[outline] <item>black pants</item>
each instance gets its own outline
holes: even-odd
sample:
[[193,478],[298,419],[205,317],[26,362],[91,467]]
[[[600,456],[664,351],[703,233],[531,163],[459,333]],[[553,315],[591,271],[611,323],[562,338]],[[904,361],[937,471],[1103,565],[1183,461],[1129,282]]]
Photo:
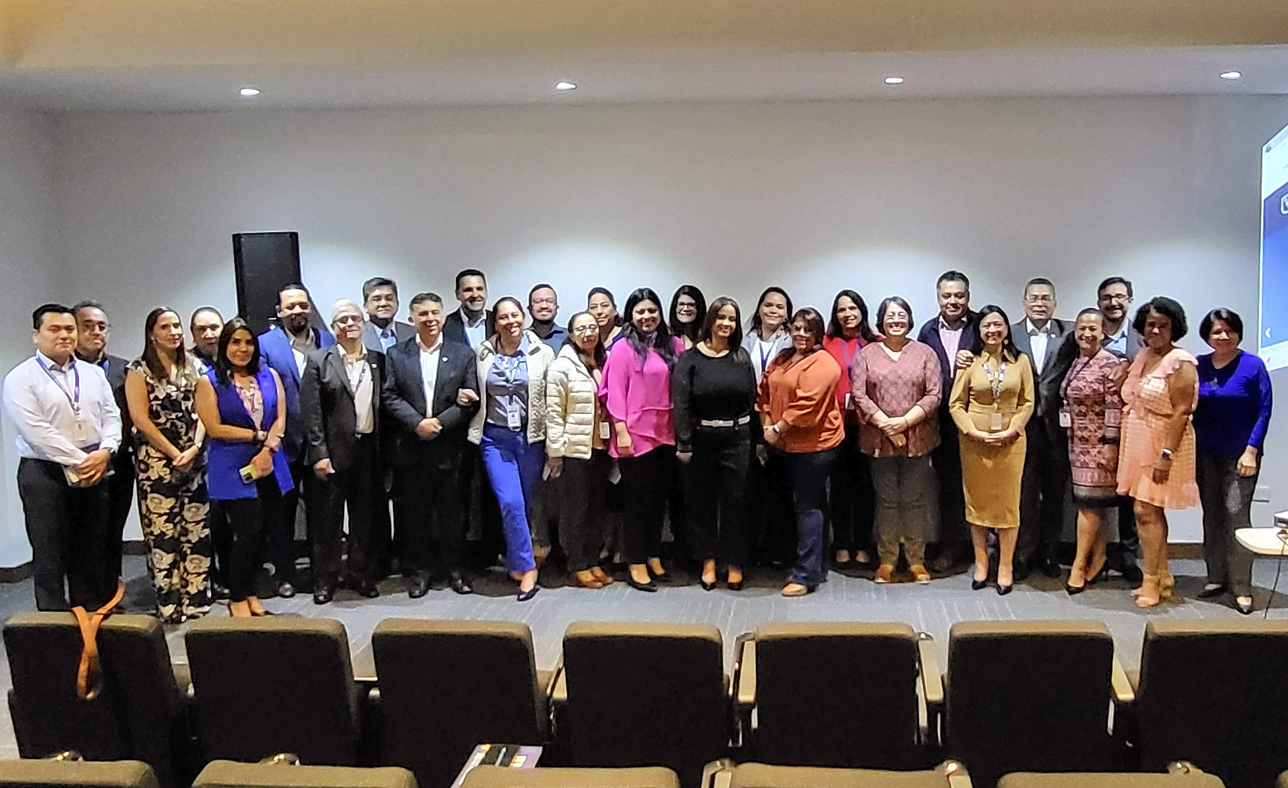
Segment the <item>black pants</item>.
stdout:
[[220,507],[227,518],[232,536],[232,546],[226,580],[228,584],[231,601],[239,602],[256,595],[256,578],[264,560],[263,547],[266,535],[281,527],[281,521],[288,519],[293,523],[293,509],[287,510],[284,504],[288,497],[280,492],[275,477],[271,475],[256,481],[257,498],[223,500]]
[[671,495],[671,486],[674,475],[674,446],[661,445],[640,456],[618,458],[624,502],[624,557],[628,564],[643,564],[649,558],[660,557],[664,514]]
[[[297,513],[302,496],[301,491],[306,474],[311,474],[312,470],[301,461],[291,461],[289,466],[294,488],[281,496],[280,507],[281,513],[274,523],[265,523],[266,530],[264,535],[268,543],[268,557],[274,566],[274,575],[278,582],[296,583],[296,561],[295,538]],[[311,524],[313,515],[306,510],[306,520]]]
[[473,462],[478,452],[460,452],[445,462],[423,461],[395,470],[395,518],[400,523],[402,553],[400,557],[404,576],[420,575],[427,576],[433,572],[459,574],[464,570],[462,553],[467,526],[462,515],[462,465]]
[[939,488],[939,527],[936,542],[940,545],[941,553],[945,550],[969,546],[970,534],[965,517],[965,504],[958,430],[951,418],[940,417],[941,444],[932,452],[932,461]]
[[796,534],[794,524],[792,487],[786,465],[786,455],[780,451],[767,447],[766,462],[762,465],[754,452],[750,458],[747,499],[750,511],[752,560],[758,565],[785,564],[793,561],[796,553]]
[[[482,463],[482,453],[472,445],[469,450],[463,452],[458,461],[460,466],[456,473],[458,480],[458,510],[463,523],[462,538],[478,540],[472,544],[478,549],[475,557],[480,569],[486,569],[496,563],[497,557],[506,551],[506,544],[502,527],[499,505]],[[395,519],[397,519],[397,506],[395,506]]]
[[874,506],[874,492],[868,457],[861,452],[859,446],[859,425],[847,420],[844,439],[831,474],[829,507],[833,550],[869,551],[873,548]]
[[560,541],[567,556],[568,572],[584,571],[599,563],[600,552],[605,542],[605,507],[611,461],[606,451],[592,451],[592,458],[585,460],[564,457],[562,471],[557,488],[561,495],[560,506]]
[[[334,587],[344,569],[353,580],[362,581],[372,578],[371,531],[378,514],[377,508],[383,501],[375,435],[357,436],[352,465],[344,470],[334,472],[324,480],[313,476],[307,487],[311,494],[307,506],[316,512],[317,522],[311,537],[315,582]],[[344,524],[346,505],[348,514],[347,562],[344,556]]]
[[1067,439],[1062,435],[1057,438],[1050,436],[1044,424],[1036,423],[1026,430],[1027,444],[1021,483],[1020,526],[1016,558],[1019,563],[1027,565],[1048,559],[1055,561],[1064,524],[1066,492],[1070,481],[1070,470]]
[[208,519],[212,542],[213,562],[211,580],[227,588],[229,584],[233,539],[232,530],[223,507],[223,502],[211,499],[209,503]]
[[24,511],[26,529],[32,549],[35,599],[39,610],[68,610],[71,605],[93,610],[105,604],[116,591],[116,577],[111,574],[120,559],[120,542],[110,540],[109,507],[109,487],[105,482],[85,489],[68,486],[61,464],[23,457],[18,466],[17,484]]
[[109,499],[108,506],[108,528],[109,558],[107,583],[114,589],[118,579],[122,577],[123,532],[133,504],[136,482],[135,459],[133,453],[122,449],[111,463],[114,473],[103,484],[107,487]]
[[700,427],[693,437],[692,457],[681,469],[687,501],[689,543],[696,561],[716,560],[723,565],[741,569],[747,566],[749,538],[746,505],[747,480],[751,456],[750,439],[746,427],[706,430]]

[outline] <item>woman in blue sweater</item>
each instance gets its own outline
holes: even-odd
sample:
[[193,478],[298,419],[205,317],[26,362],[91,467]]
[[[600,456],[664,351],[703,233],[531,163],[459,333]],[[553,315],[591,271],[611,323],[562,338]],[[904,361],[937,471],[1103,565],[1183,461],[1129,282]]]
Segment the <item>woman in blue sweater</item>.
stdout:
[[1240,315],[1220,307],[1209,312],[1200,323],[1200,334],[1214,351],[1198,357],[1199,401],[1193,419],[1197,442],[1197,478],[1203,512],[1204,550],[1208,581],[1199,597],[1209,598],[1233,591],[1236,610],[1245,615],[1252,613],[1252,554],[1236,543],[1235,529],[1250,526],[1250,511],[1272,408],[1271,377],[1259,356],[1243,352],[1239,347],[1244,330]]

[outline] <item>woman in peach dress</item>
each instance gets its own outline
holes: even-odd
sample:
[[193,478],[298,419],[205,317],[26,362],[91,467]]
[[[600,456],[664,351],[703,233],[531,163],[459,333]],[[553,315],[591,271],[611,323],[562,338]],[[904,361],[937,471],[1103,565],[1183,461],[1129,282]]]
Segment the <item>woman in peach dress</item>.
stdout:
[[1152,607],[1171,595],[1174,582],[1168,569],[1166,556],[1168,528],[1165,510],[1195,508],[1199,503],[1195,469],[1196,448],[1191,415],[1197,403],[1197,360],[1193,355],[1173,344],[1188,332],[1182,305],[1169,298],[1157,297],[1140,307],[1132,326],[1142,334],[1145,347],[1136,355],[1121,393],[1125,404],[1118,471],[1118,493],[1133,497],[1144,568],[1144,581],[1133,593],[1138,607]]

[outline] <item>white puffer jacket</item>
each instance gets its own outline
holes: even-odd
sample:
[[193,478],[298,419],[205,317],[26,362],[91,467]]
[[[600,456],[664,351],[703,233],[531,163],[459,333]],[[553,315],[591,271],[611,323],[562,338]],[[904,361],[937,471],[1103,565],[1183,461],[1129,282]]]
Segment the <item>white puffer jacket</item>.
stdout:
[[[539,337],[530,331],[525,331],[523,336],[527,339],[528,405],[527,422],[527,440],[531,445],[546,439],[546,383],[547,371],[554,358],[554,353]],[[487,402],[486,377],[496,354],[494,335],[481,343],[476,351],[480,406],[469,427],[468,440],[475,444],[480,444],[487,413]]]
[[570,345],[564,345],[549,369],[547,375],[546,402],[546,452],[548,457],[565,457],[586,461],[592,457],[597,408],[597,384],[576,349]]

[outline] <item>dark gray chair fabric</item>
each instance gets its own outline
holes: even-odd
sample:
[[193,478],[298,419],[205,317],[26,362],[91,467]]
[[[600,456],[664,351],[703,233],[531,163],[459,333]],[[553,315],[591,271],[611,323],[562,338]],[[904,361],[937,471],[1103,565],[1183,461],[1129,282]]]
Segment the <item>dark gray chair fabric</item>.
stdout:
[[514,769],[496,766],[480,766],[470,771],[466,776],[462,788],[679,788],[680,784],[676,774],[668,769],[657,767],[622,768],[614,769],[586,768],[554,768]]
[[950,632],[945,700],[945,754],[966,764],[976,788],[991,788],[1003,774],[1024,771],[1061,772],[1110,771],[1116,767],[1108,728],[1114,651],[1113,639],[1103,623],[1068,621],[983,621],[955,623]]
[[417,782],[410,771],[397,767],[356,767],[291,765],[279,763],[244,763],[222,760],[209,762],[193,782],[193,788],[417,788]]
[[381,763],[411,768],[422,788],[447,788],[477,744],[487,742],[540,745],[546,742],[549,734],[548,675],[537,672],[530,628],[521,623],[389,619],[378,624],[371,637],[378,680],[381,727]]
[[341,623],[332,619],[254,618],[205,619],[194,624],[185,637],[195,696],[199,737],[204,760],[223,759],[254,762],[281,752],[293,753],[308,765],[354,765],[357,761],[359,734],[359,690],[353,679],[347,636]]
[[161,788],[153,771],[145,762],[132,760],[112,761],[71,761],[36,759],[0,761],[0,788]]
[[149,764],[162,786],[186,785],[189,778],[190,736],[185,713],[184,689],[178,686],[162,626],[154,616],[117,614],[103,620],[97,637],[101,672],[101,691],[94,700],[81,700],[76,693],[76,678],[83,641],[75,618],[70,612],[32,612],[15,615],[5,624],[4,637],[13,683],[9,703],[21,757],[38,759],[62,750],[73,750],[89,761],[137,760]]

